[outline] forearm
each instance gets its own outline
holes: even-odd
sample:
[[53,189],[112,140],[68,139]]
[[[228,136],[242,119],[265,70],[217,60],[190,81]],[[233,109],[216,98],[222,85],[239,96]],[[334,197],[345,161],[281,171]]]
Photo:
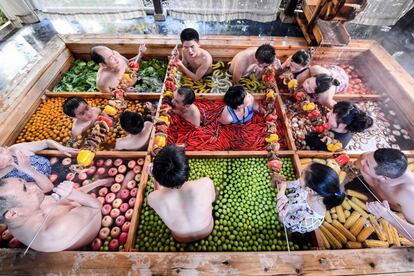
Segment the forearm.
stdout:
[[53,189],[54,185],[53,184],[47,176],[42,173],[38,172],[36,169],[32,168],[33,169],[30,169],[26,172],[25,173],[32,177],[39,188],[45,193],[49,192]]
[[134,61],[135,63],[135,61],[138,62],[140,61],[143,55],[141,52],[139,53],[134,57],[128,60],[128,62]]
[[406,221],[402,219],[397,215],[391,215],[389,214],[385,219],[392,225],[397,229],[397,231],[409,240],[414,243],[414,225],[409,223]]
[[184,65],[180,67],[180,71],[193,80],[191,81],[197,81],[201,79],[201,78],[196,75],[196,74],[192,72],[187,68]]
[[100,209],[101,208],[101,204],[97,199],[90,195],[78,190],[72,190],[72,191],[67,198],[69,200],[75,201],[76,202],[83,206]]

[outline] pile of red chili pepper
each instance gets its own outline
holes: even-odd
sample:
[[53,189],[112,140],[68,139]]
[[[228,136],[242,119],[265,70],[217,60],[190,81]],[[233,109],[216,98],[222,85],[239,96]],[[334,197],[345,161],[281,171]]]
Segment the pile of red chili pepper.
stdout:
[[[168,144],[185,144],[187,151],[217,151],[240,150],[248,150],[252,151],[265,150],[266,145],[265,140],[267,127],[263,116],[259,114],[255,114],[251,120],[244,124],[240,124],[222,125],[218,119],[225,105],[223,101],[197,100],[195,103],[199,109],[201,114],[202,125],[196,129],[188,122],[172,112],[170,117],[171,123],[168,129]],[[277,124],[277,131],[280,138],[281,149],[287,149],[287,146],[282,122],[278,119]]]

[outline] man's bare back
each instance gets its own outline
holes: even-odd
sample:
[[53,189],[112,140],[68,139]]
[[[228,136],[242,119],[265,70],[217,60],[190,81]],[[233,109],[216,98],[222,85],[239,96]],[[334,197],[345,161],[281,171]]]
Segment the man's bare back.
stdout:
[[199,110],[195,104],[192,104],[188,109],[182,110],[177,109],[173,109],[174,112],[196,127],[199,127],[201,122],[201,115]]

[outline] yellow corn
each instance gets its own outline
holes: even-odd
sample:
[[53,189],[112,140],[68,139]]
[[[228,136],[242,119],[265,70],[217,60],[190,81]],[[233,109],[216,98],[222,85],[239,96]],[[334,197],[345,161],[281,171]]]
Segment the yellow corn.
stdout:
[[347,242],[347,238],[337,229],[330,224],[326,222],[324,222],[323,225],[333,236],[343,244],[345,244]]
[[391,231],[393,235],[393,243],[398,246],[401,246],[397,229],[390,224],[389,226]]
[[331,214],[335,214],[336,212],[336,208],[334,207],[329,210]]
[[328,240],[331,245],[335,248],[337,249],[341,249],[342,248],[342,244],[326,229],[322,224],[319,228]]
[[330,249],[331,247],[329,242],[325,235],[324,235],[322,231],[319,230],[319,233],[323,241],[324,247],[326,249]]
[[362,244],[360,242],[348,241],[346,244],[346,248],[353,249],[357,249],[362,248]]
[[367,209],[366,204],[357,198],[356,197],[352,197],[351,200],[352,201],[365,211],[367,211]]
[[341,223],[345,223],[346,219],[345,220],[345,216],[341,205],[335,207],[336,209],[336,214],[337,212],[338,219]]
[[326,160],[317,158],[315,158],[314,157],[313,162],[319,163],[325,165],[326,165]]
[[401,244],[405,246],[409,246],[413,247],[414,245],[414,243],[413,243],[409,240],[405,238],[401,237],[399,239]]
[[304,159],[300,159],[301,166],[302,165],[306,165],[312,162],[312,159],[310,158],[302,158]]
[[362,217],[367,218],[368,218],[368,214],[361,208],[355,203],[352,201],[347,199],[347,201],[351,206],[354,210],[360,213]]
[[335,213],[333,214],[332,215],[332,219],[334,220],[338,219],[338,217],[336,213]]
[[374,227],[372,226],[368,226],[370,227],[366,227],[358,234],[357,239],[359,242],[363,242],[364,241],[374,232]]
[[340,171],[339,176],[340,184],[344,184],[345,179],[347,175],[344,171]]
[[361,231],[366,221],[367,220],[363,217],[360,217],[351,227],[350,229],[349,229],[351,233],[355,236],[357,236]]
[[346,192],[347,195],[356,197],[362,200],[367,201],[368,199],[369,198],[365,195],[359,192],[349,189],[347,189]]
[[380,220],[380,224],[383,229],[385,233],[386,241],[391,244],[393,244],[393,234],[389,226],[389,224],[386,220],[382,219]]
[[355,211],[353,211],[351,215],[347,219],[344,225],[345,228],[348,229],[360,218],[361,214]]
[[340,223],[336,220],[335,219],[332,223],[333,226],[339,231],[349,240],[354,242],[356,241],[356,237]]
[[346,220],[351,214],[352,213],[348,210],[345,210],[344,213]]
[[329,211],[326,211],[325,216],[325,221],[326,221],[330,223],[332,223],[332,219],[331,215]]
[[386,238],[384,233],[377,221],[373,214],[369,215],[369,219],[371,224],[374,228],[376,234],[380,241],[386,241]]
[[341,205],[342,205],[343,209],[348,210],[352,209],[351,208],[351,207],[347,201],[345,200],[344,200]]
[[365,247],[374,248],[385,248],[389,247],[389,243],[385,241],[373,240],[365,240],[363,244],[364,244]]

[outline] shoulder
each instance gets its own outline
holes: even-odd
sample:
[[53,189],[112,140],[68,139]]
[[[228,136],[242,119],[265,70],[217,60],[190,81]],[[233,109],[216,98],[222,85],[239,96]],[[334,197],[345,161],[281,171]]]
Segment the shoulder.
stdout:
[[202,51],[203,59],[205,59],[211,61],[212,61],[212,57],[210,53],[206,50],[205,49],[201,49]]
[[153,191],[148,195],[147,200],[147,202],[150,206],[151,207],[154,209],[156,208],[158,199],[160,197],[159,192],[160,191]]

